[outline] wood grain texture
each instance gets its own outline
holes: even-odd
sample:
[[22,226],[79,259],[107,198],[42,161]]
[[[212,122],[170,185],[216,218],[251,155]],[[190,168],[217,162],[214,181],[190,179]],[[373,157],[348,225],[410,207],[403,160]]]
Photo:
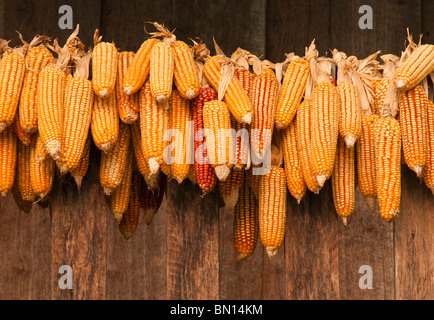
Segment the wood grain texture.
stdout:
[[198,186],[193,186],[189,181],[185,181],[180,185],[173,179],[168,185],[168,213],[167,232],[167,300],[176,299],[180,300],[191,299],[195,300],[210,299],[219,299],[219,224],[217,196],[214,191],[202,199]]
[[421,0],[421,32],[423,35],[422,42],[425,43],[429,43],[433,44],[434,42],[434,19],[432,19],[432,18],[434,14],[434,2],[429,0]]
[[0,198],[0,286],[2,289],[0,292],[0,300],[45,300],[51,298],[51,288],[53,284],[51,273],[51,225],[49,209],[43,209],[34,204],[29,214],[20,211],[14,201],[11,193],[9,193],[6,198]]
[[[56,179],[53,191],[52,208],[52,277],[54,283],[52,289],[52,299],[61,299],[95,300],[106,298],[106,266],[107,262],[106,241],[106,219],[112,217],[99,183],[100,152],[92,143],[91,154],[91,162],[88,175],[84,178],[80,194],[77,192],[77,188],[72,178],[66,176],[64,180]],[[63,265],[69,265],[73,271],[73,289],[61,290],[57,284],[59,277],[58,270]]]

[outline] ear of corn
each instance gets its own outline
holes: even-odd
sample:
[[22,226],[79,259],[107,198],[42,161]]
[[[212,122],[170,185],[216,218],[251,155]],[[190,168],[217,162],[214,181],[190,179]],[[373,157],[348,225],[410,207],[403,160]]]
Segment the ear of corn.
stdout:
[[351,83],[347,82],[341,82],[337,87],[339,93],[340,103],[340,113],[339,132],[341,137],[343,137],[348,148],[352,148],[355,144],[361,133],[361,108],[359,94],[357,89],[355,85]]
[[398,215],[400,210],[401,188],[401,134],[399,122],[392,117],[381,117],[374,122],[375,149],[376,169],[376,179],[377,195],[380,214],[385,220],[390,221],[394,220]]
[[208,155],[210,162],[214,168],[218,180],[223,181],[227,178],[233,165],[235,152],[234,153],[235,146],[231,128],[230,112],[226,105],[223,101],[214,100],[205,103],[203,110],[203,118],[206,137],[207,138],[206,143]]
[[43,143],[43,141],[39,133],[38,132],[36,138],[35,136],[36,144],[35,151],[36,155],[36,159],[40,162],[44,161],[51,158],[45,147]]
[[0,133],[0,192],[2,196],[6,196],[7,193],[11,190],[14,183],[16,167],[17,159],[17,139],[11,126],[10,126]]
[[[238,122],[249,124],[251,123],[253,115],[253,108],[248,96],[244,90],[239,80],[234,76],[229,83],[223,98],[223,100],[232,114]],[[204,65],[204,74],[212,87],[218,91],[219,85],[222,75],[221,70],[222,58],[219,56],[213,56],[206,61]]]
[[81,158],[78,166],[70,172],[76,183],[79,192],[80,192],[83,179],[86,175],[89,167],[90,158],[91,144],[91,136],[89,133],[81,156]]
[[128,95],[124,92],[122,84],[123,79],[129,67],[134,59],[135,54],[132,52],[124,51],[119,54],[118,59],[118,66],[116,86],[116,96],[119,115],[120,119],[125,123],[130,124],[137,120],[139,115],[139,99],[138,94],[134,94]]
[[372,115],[368,117],[362,114],[361,118],[362,128],[360,139],[356,142],[356,156],[358,184],[362,195],[365,197],[370,208],[373,212],[375,199],[377,195],[376,190],[376,178],[375,155],[375,144],[373,128],[375,122],[379,115]]
[[426,104],[427,116],[427,161],[423,173],[423,177],[425,185],[434,193],[434,103],[428,99]]
[[255,77],[253,73],[248,70],[244,69],[236,69],[234,73],[234,75],[239,81],[242,87],[246,93],[249,98],[251,99],[252,90],[253,86],[253,81]]
[[385,100],[386,95],[389,85],[391,82],[391,80],[387,78],[384,78],[381,80],[374,81],[373,88],[374,86],[374,98],[373,113],[377,115],[381,115],[381,110]]
[[208,156],[208,152],[206,148],[206,138],[204,132],[203,107],[206,102],[212,101],[217,99],[217,94],[213,88],[201,88],[198,95],[193,99],[191,104],[194,129],[194,166],[196,178],[200,188],[202,189],[204,193],[208,193],[212,191],[216,185],[217,179],[214,169],[209,162]]
[[256,247],[259,231],[259,205],[253,191],[248,183],[244,182],[240,190],[239,198],[234,210],[234,243],[235,249],[238,254],[238,262],[252,255]]
[[14,52],[1,57],[0,66],[0,132],[13,123],[18,106],[25,73],[25,59],[20,53]]
[[256,199],[259,200],[259,184],[261,176],[262,175],[254,175],[252,170],[250,169],[247,173],[246,182],[254,193]]
[[119,224],[119,229],[121,233],[126,240],[130,239],[136,231],[139,222],[140,212],[140,196],[141,180],[144,180],[140,175],[133,173],[131,184],[131,188],[128,208],[124,214],[123,213],[122,219]]
[[396,87],[404,91],[410,90],[417,86],[424,78],[434,71],[434,45],[428,44],[420,45],[414,49],[414,50],[410,55],[407,60],[400,65],[396,70],[393,80]]
[[94,102],[91,119],[91,131],[94,142],[98,149],[102,150],[105,153],[109,152],[117,142],[119,133],[119,116],[116,101],[116,96],[115,94],[105,98],[101,98],[96,95],[94,97]]
[[177,40],[172,43],[172,47],[174,52],[174,82],[177,89],[180,95],[185,99],[192,99],[196,97],[199,93],[200,85],[198,73],[195,63],[193,53],[189,46],[185,42]]
[[310,68],[310,63],[304,59],[296,58],[288,65],[279,94],[276,110],[275,123],[277,129],[284,129],[290,124],[295,116],[298,107],[301,103],[305,90]]
[[418,86],[413,89],[400,94],[400,108],[399,119],[401,130],[404,159],[408,167],[416,173],[418,177],[422,177],[423,169],[427,160],[427,114],[426,109],[427,101],[427,97],[422,87]]
[[14,129],[14,131],[16,135],[21,142],[26,145],[30,145],[30,144],[34,138],[34,134],[30,134],[24,130],[21,126],[19,122],[19,116],[20,115],[16,114],[14,121],[12,125]]
[[150,225],[155,215],[158,211],[162,203],[164,196],[166,192],[167,182],[167,175],[160,173],[157,180],[158,182],[158,187],[153,189],[146,185],[145,181],[142,181],[140,201],[140,206],[144,213],[144,217],[147,225]]
[[308,189],[313,193],[318,194],[321,188],[313,172],[311,164],[312,137],[312,133],[310,129],[310,124],[312,120],[311,115],[311,109],[313,105],[311,101],[305,99],[300,105],[297,110],[296,121],[297,147],[297,152],[299,156],[299,159],[302,172],[303,178]]
[[150,70],[150,54],[152,47],[160,40],[153,38],[151,38],[145,41],[144,41],[139,49],[136,53],[133,60],[129,66],[123,79],[122,83],[124,92],[128,95],[132,94],[139,91],[148,78]]
[[244,170],[235,170],[232,168],[227,178],[223,181],[219,181],[219,189],[225,204],[225,208],[230,211],[234,210],[236,204],[237,204],[239,196],[239,189],[242,187],[244,179]]
[[296,199],[299,205],[306,192],[307,188],[304,180],[301,165],[299,158],[297,142],[297,129],[296,122],[294,121],[289,124],[289,126],[283,130],[283,144],[284,164],[284,168],[286,176],[286,180],[288,189],[292,196]]
[[92,81],[94,90],[97,95],[101,98],[107,97],[111,95],[115,90],[115,86],[117,74],[118,52],[117,48],[113,43],[105,42],[100,42],[94,46],[92,57]]
[[100,183],[104,190],[104,194],[109,195],[120,185],[125,172],[130,151],[130,146],[131,130],[129,125],[120,122],[119,131],[119,137],[118,141],[115,145],[109,152],[101,154]]
[[33,133],[37,131],[37,125],[38,121],[36,99],[37,84],[41,70],[48,65],[54,63],[54,58],[51,52],[47,48],[40,46],[32,48],[28,51],[25,58],[27,67],[25,72],[25,76],[23,81],[23,85],[20,97],[19,108],[19,119],[21,127],[28,133]]
[[322,187],[327,179],[332,175],[339,132],[339,123],[340,109],[338,92],[335,86],[330,83],[320,83],[314,90],[311,113],[312,120],[310,124],[312,138],[311,142],[312,148],[311,159],[312,171],[317,180],[320,187]]
[[38,161],[37,157],[36,148],[37,142],[33,141],[30,148],[30,181],[32,190],[39,199],[43,199],[52,189],[55,173],[55,168],[54,159],[48,158],[44,161]]
[[266,250],[269,257],[273,258],[283,243],[286,225],[286,210],[287,206],[286,191],[286,176],[283,168],[272,166],[269,173],[260,177],[259,186],[259,221],[260,239]]
[[168,101],[172,91],[174,67],[175,58],[174,53],[172,46],[164,41],[160,41],[155,44],[151,50],[150,55],[150,73],[149,77],[152,96],[159,102],[162,103]]
[[20,193],[23,200],[29,201],[33,201],[36,199],[36,195],[32,187],[31,180],[31,175],[30,171],[31,165],[31,147],[20,142],[18,142],[18,155],[17,170],[18,174],[16,183],[18,184],[18,189]]
[[12,188],[11,192],[13,196],[14,201],[19,209],[20,210],[27,214],[30,213],[32,207],[34,202],[32,201],[27,201],[22,198],[18,188],[18,184],[16,183],[15,183]]

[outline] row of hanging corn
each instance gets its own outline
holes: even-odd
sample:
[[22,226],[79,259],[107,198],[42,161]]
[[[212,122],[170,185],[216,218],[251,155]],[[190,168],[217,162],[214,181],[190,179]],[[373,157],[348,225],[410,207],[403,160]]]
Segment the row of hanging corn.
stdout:
[[[434,104],[427,98],[428,77],[434,70],[434,45],[414,44],[409,34],[409,44],[400,57],[389,54],[379,56],[377,52],[362,60],[334,49],[331,57],[320,56],[313,41],[303,55],[287,54],[284,62],[276,63],[261,59],[240,47],[228,58],[215,43],[216,54],[212,56],[205,44],[194,42],[192,48],[160,24],[154,22],[155,30],[136,52],[119,52],[113,43],[103,41],[96,30],[93,48],[87,51],[78,37],[78,27],[62,47],[45,36],[37,36],[30,42],[16,48],[10,48],[7,41],[1,40],[0,84],[0,192],[4,196],[11,190],[19,207],[27,213],[35,202],[43,202],[49,197],[55,176],[70,173],[79,188],[88,168],[92,141],[101,152],[100,183],[110,209],[123,235],[129,239],[137,228],[141,207],[148,225],[161,205],[168,179],[175,179],[180,185],[186,178],[199,185],[204,196],[217,186],[227,208],[234,211],[234,244],[240,260],[253,254],[258,236],[271,258],[283,243],[286,225],[287,190],[300,203],[308,190],[318,195],[330,177],[335,208],[345,225],[354,211],[356,183],[373,211],[377,199],[380,216],[390,222],[399,215],[401,191],[401,149],[406,163],[434,193]],[[262,165],[252,161],[252,155],[265,159],[265,150],[271,150],[271,165],[264,175],[256,175],[254,169]],[[247,132],[248,137],[217,134],[221,129]],[[197,139],[204,130],[212,133]],[[176,142],[174,149],[168,152],[168,145]],[[167,136],[170,129],[177,134]]]

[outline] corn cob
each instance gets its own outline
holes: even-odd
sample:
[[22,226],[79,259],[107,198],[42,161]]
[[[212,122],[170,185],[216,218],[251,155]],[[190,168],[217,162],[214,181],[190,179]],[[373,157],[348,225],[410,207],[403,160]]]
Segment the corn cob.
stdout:
[[[249,124],[251,123],[253,115],[253,108],[248,96],[244,90],[240,82],[236,77],[232,77],[228,84],[225,92],[222,98],[227,107],[238,122]],[[203,73],[212,87],[218,92],[222,79],[222,66],[224,59],[220,56],[214,56],[205,61]]]
[[381,115],[381,110],[386,96],[387,90],[391,81],[391,80],[387,78],[383,78],[382,80],[378,80],[374,82],[374,108],[373,113],[377,115]]
[[130,145],[131,131],[130,126],[120,122],[119,131],[119,137],[118,141],[115,145],[109,152],[101,154],[100,178],[100,182],[105,195],[110,195],[121,183],[127,165],[127,161],[130,151]]
[[122,81],[129,67],[134,59],[135,54],[132,52],[124,51],[119,54],[118,59],[118,66],[116,86],[116,96],[119,115],[120,119],[125,123],[130,124],[134,122],[138,119],[139,113],[139,98],[138,94],[134,94],[128,95],[123,91]]
[[223,181],[227,178],[234,163],[235,147],[231,128],[230,115],[229,111],[225,103],[217,100],[213,100],[205,103],[203,109],[203,119],[206,137],[207,137],[206,143],[209,160],[215,171],[218,180]]
[[304,100],[300,105],[297,110],[296,119],[297,151],[301,167],[303,179],[308,189],[313,193],[318,194],[321,188],[318,183],[318,182],[313,173],[311,163],[311,151],[312,139],[310,127],[311,117],[311,109],[313,105],[310,100]]
[[55,172],[54,160],[50,158],[42,162],[38,161],[36,151],[36,146],[37,142],[36,140],[32,142],[30,149],[30,179],[31,187],[33,191],[39,199],[43,199],[51,191],[53,184]]
[[206,145],[206,138],[204,132],[203,107],[206,102],[215,100],[217,99],[217,95],[214,89],[210,88],[201,88],[198,95],[193,99],[191,104],[194,127],[194,166],[196,178],[200,187],[204,193],[208,193],[212,191],[216,185],[217,181],[217,177],[213,168],[208,159]]
[[65,174],[79,166],[88,136],[89,129],[91,121],[94,93],[92,89],[92,82],[88,80],[89,72],[89,65],[91,56],[88,54],[76,61],[76,71],[73,77],[69,78],[66,84],[64,102],[64,113],[61,158],[61,164],[60,173]]
[[144,217],[147,225],[150,225],[155,215],[158,211],[162,203],[164,196],[166,192],[167,182],[167,175],[159,173],[157,181],[158,181],[158,187],[154,189],[149,188],[143,180],[141,190],[140,204],[141,208],[144,212]]
[[294,58],[288,66],[279,92],[276,110],[275,121],[276,128],[280,130],[286,128],[293,120],[296,114],[298,106],[300,105],[305,91],[307,79],[310,69],[310,62],[300,58]]
[[124,92],[128,95],[134,94],[139,91],[148,78],[150,70],[150,54],[152,47],[160,40],[152,38],[143,42],[141,46],[135,55],[133,60],[129,66],[123,79],[122,83]]
[[17,111],[23,82],[25,74],[26,63],[25,58],[26,50],[26,46],[24,46],[14,50],[8,48],[7,53],[4,54],[0,62],[0,133],[7,127],[13,123]]
[[357,89],[355,85],[351,83],[347,82],[341,82],[337,87],[339,95],[340,103],[340,112],[339,133],[341,137],[343,137],[348,148],[352,148],[360,136],[361,132],[361,110],[359,94]]
[[254,193],[249,184],[245,181],[240,189],[239,198],[234,210],[234,245],[238,255],[237,261],[240,261],[250,256],[255,250],[259,233],[259,206],[258,201],[255,197]]
[[18,142],[18,149],[17,170],[18,174],[17,176],[18,180],[16,182],[18,185],[18,189],[20,193],[23,200],[29,201],[33,201],[36,199],[36,195],[32,187],[31,180],[31,175],[30,171],[31,163],[31,147],[20,142]]
[[423,177],[425,185],[431,190],[434,195],[434,105],[431,100],[427,100],[426,108],[427,112],[427,160],[426,164],[424,168]]
[[37,133],[37,135],[35,138],[36,144],[35,151],[36,155],[36,159],[40,162],[45,161],[48,159],[52,159],[51,158],[44,145],[41,137],[39,133]]
[[277,250],[283,243],[285,233],[286,221],[286,208],[287,204],[286,193],[286,176],[283,168],[275,166],[272,166],[269,173],[260,177],[259,188],[259,228],[261,241],[265,248],[269,257],[273,258],[277,252]]
[[418,86],[413,89],[400,94],[400,108],[399,119],[401,130],[404,159],[408,167],[416,173],[418,177],[422,177],[423,169],[427,160],[427,124],[427,114],[426,107],[428,98],[421,86]]
[[[31,47],[27,53],[25,58],[26,64],[26,68],[19,104],[19,122],[24,131],[28,133],[33,133],[37,131],[37,125],[38,121],[36,99],[37,84],[41,70],[49,64],[54,64],[55,60],[52,54],[44,44],[32,47],[32,43],[29,43]],[[49,39],[46,37],[43,36],[34,38],[38,41],[45,41]]]
[[168,43],[164,41],[160,41],[153,46],[150,53],[150,73],[149,78],[151,91],[152,95],[157,101],[161,103],[166,102],[169,98],[171,94],[172,90],[174,67],[174,52],[172,46]]
[[331,180],[332,180],[332,191],[335,210],[342,219],[345,226],[348,224],[348,218],[353,214],[355,205],[355,152],[354,148],[348,148],[343,138],[339,136],[334,168]]
[[17,113],[15,117],[14,121],[12,125],[14,129],[14,131],[16,135],[21,142],[26,145],[30,145],[30,144],[34,138],[34,134],[30,134],[28,133],[21,127],[18,113]]
[[16,183],[14,183],[13,188],[12,186],[11,192],[13,196],[14,201],[19,209],[27,214],[30,213],[32,207],[34,202],[32,201],[27,201],[22,198],[18,188],[18,184]]
[[189,172],[192,154],[194,147],[192,143],[192,127],[191,123],[192,119],[192,115],[190,105],[190,101],[181,97],[177,90],[173,90],[170,101],[169,118],[169,127],[175,137],[173,144],[174,144],[174,149],[172,153],[173,161],[171,165],[171,173],[180,185],[183,180],[187,178]]
[[17,139],[13,131],[13,127],[7,127],[0,135],[0,192],[2,196],[6,196],[7,193],[11,190],[14,183],[17,159]]
[[80,161],[78,166],[70,172],[76,183],[78,190],[78,192],[80,192],[83,179],[86,175],[89,167],[90,156],[91,146],[91,136],[89,133],[88,136],[86,140],[85,146],[82,153]]
[[426,44],[417,46],[407,59],[397,68],[395,74],[393,78],[394,83],[399,90],[406,91],[410,90],[415,87],[434,70],[434,45]]
[[254,175],[252,169],[250,169],[247,174],[246,182],[250,187],[254,194],[257,200],[259,199],[259,184],[261,176],[262,175]]
[[137,228],[139,222],[140,210],[140,194],[141,182],[143,179],[140,175],[133,173],[131,184],[131,188],[128,208],[123,215],[118,227],[121,233],[126,240],[130,239],[135,232]]
[[293,197],[297,200],[299,205],[306,192],[307,188],[303,178],[303,175],[301,165],[299,158],[297,140],[297,130],[296,121],[292,121],[289,126],[284,129],[283,134],[283,146],[284,164],[284,168],[286,176],[286,181],[288,189]]
[[401,188],[401,134],[399,122],[391,116],[387,117],[381,117],[375,121],[374,126],[375,148],[376,174],[376,180],[377,194],[380,214],[386,221],[392,221],[398,216],[400,208]]
[[234,75],[239,81],[242,87],[246,93],[250,100],[251,100],[252,91],[253,85],[253,81],[255,77],[255,74],[254,74],[248,70],[244,69],[238,69],[240,68],[236,69],[235,68]]
[[119,117],[116,102],[116,96],[115,94],[105,98],[101,98],[96,95],[94,97],[94,102],[91,119],[91,131],[94,142],[98,149],[102,150],[105,153],[109,152],[117,142],[119,133]]
[[239,189],[242,187],[244,179],[244,170],[236,170],[235,171],[233,167],[225,181],[219,181],[219,189],[225,204],[225,208],[230,211],[234,210],[236,204],[237,204],[239,196]]
[[175,85],[180,95],[185,99],[194,99],[198,95],[200,87],[200,83],[197,69],[195,64],[194,59],[193,53],[191,49],[185,42],[176,40],[172,44],[174,55],[174,72],[173,76]]
[[97,28],[94,35],[94,48],[92,54],[92,82],[95,93],[102,98],[110,96],[115,90],[115,86],[117,75],[118,51],[116,47],[113,43],[105,42],[101,41],[102,37],[99,37],[99,31]]
[[375,156],[375,145],[373,127],[374,124],[379,115],[372,115],[368,117],[362,114],[361,120],[362,126],[362,130],[360,138],[356,144],[356,155],[357,171],[358,183],[361,193],[365,198],[372,212],[374,209],[374,204],[377,193],[376,192],[376,179]]
[[148,80],[140,91],[139,99],[140,111],[141,144],[145,160],[148,164],[152,175],[156,174],[164,162],[164,152],[168,144],[163,137],[169,128],[169,111],[164,108],[162,104],[158,103],[151,93],[150,83]]

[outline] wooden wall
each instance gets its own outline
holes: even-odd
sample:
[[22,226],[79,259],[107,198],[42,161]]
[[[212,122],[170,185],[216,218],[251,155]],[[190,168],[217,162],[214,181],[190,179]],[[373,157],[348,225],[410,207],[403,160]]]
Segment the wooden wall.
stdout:
[[[85,179],[81,194],[77,192],[74,182],[68,177],[56,180],[50,208],[44,209],[35,204],[30,214],[19,212],[10,194],[0,202],[0,299],[433,299],[434,254],[433,249],[434,211],[434,196],[407,168],[403,167],[402,214],[394,223],[388,223],[379,217],[378,211],[371,213],[358,190],[356,201],[356,209],[349,225],[345,228],[334,211],[329,182],[319,196],[308,194],[299,207],[291,197],[288,201],[288,217],[285,244],[273,260],[269,260],[259,241],[255,254],[245,261],[237,264],[232,242],[233,213],[222,208],[216,190],[202,199],[198,188],[187,181],[179,186],[173,181],[169,183],[167,196],[151,227],[142,221],[134,237],[127,241],[122,238],[109,211],[98,181],[99,151],[93,146],[90,173]],[[28,41],[36,34],[47,34],[63,43],[71,31],[58,29],[59,5],[68,4],[73,8],[74,25],[80,23],[80,38],[91,46],[94,29],[99,27],[104,40],[114,41],[121,50],[136,50],[145,38],[144,21],[157,21],[175,29],[178,38],[185,40],[199,36],[211,47],[213,35],[227,55],[240,46],[275,62],[284,60],[284,53],[291,52],[301,55],[314,37],[322,55],[334,47],[362,58],[376,51],[399,54],[404,47],[407,26],[417,39],[420,33],[424,33],[424,42],[434,43],[434,2],[426,0],[359,0],[351,1],[331,0],[283,1],[271,0],[153,1],[133,0],[125,1],[103,0],[89,1],[25,0],[10,2],[0,0],[0,36],[19,44],[15,30],[19,30]],[[73,290],[60,290],[58,284],[58,270],[61,265],[70,265],[74,270]],[[374,30],[362,30],[358,28],[359,7],[366,4],[373,8]],[[361,290],[358,285],[361,265],[370,265],[373,271],[373,290]]]

